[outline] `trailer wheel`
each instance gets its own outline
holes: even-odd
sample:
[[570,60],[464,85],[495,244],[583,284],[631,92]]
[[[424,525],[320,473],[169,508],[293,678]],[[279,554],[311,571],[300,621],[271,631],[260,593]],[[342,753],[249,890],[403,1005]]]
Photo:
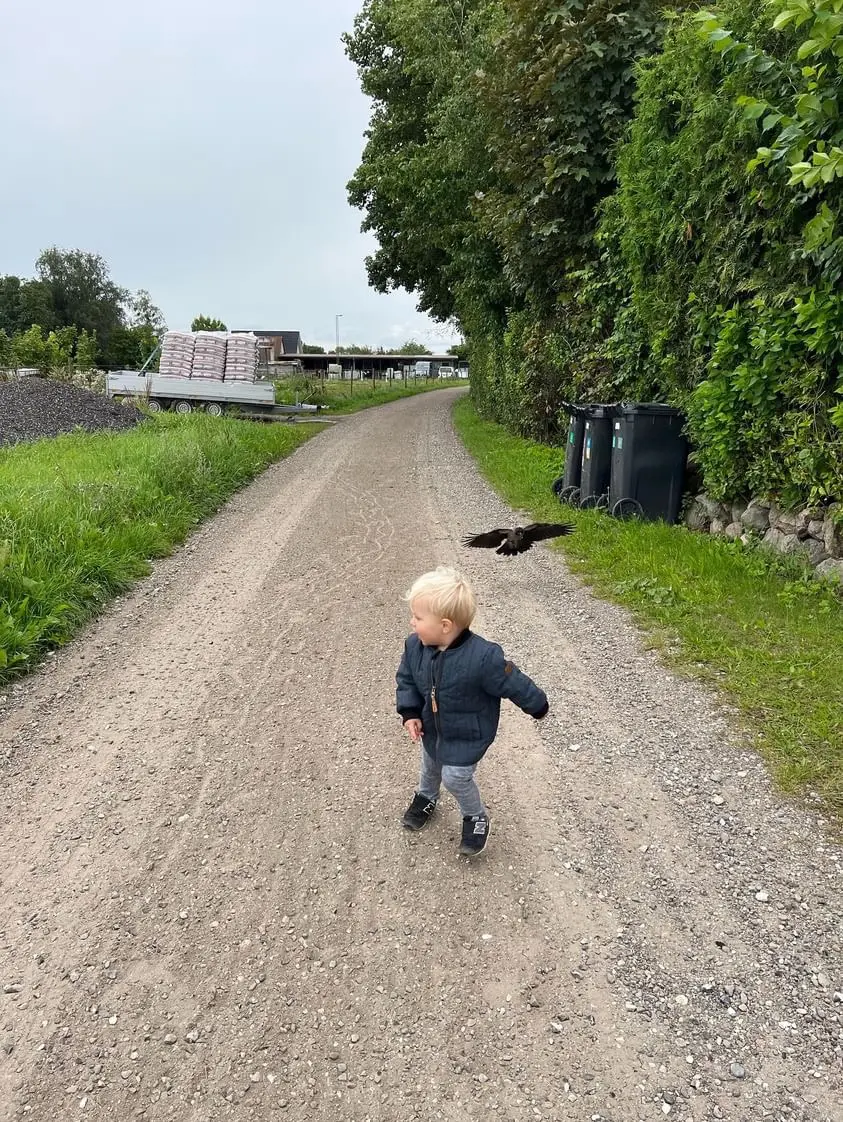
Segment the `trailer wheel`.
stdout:
[[180,400],[175,403],[174,410],[177,414],[186,415],[193,412],[193,406],[191,402],[186,400]]
[[150,398],[147,403],[147,408],[150,413],[159,413],[163,411],[163,404],[160,399]]
[[206,414],[217,417],[223,415],[224,410],[222,403],[216,402],[208,402],[205,407]]

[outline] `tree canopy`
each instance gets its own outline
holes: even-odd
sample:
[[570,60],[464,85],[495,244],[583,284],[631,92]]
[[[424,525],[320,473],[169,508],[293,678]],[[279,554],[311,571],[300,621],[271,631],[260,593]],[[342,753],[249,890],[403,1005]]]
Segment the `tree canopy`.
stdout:
[[46,370],[73,361],[86,370],[96,365],[134,367],[145,361],[166,329],[163,315],[144,289],[133,293],[120,287],[112,280],[108,266],[100,255],[77,250],[63,250],[53,247],[40,253],[35,266],[37,276],[31,280],[12,275],[0,276],[0,329],[7,341],[0,364],[14,361],[19,366],[31,366]]
[[202,331],[212,331],[223,332],[227,331],[227,327],[223,321],[217,318],[203,315],[198,315],[193,320],[191,326],[191,331],[195,332]]

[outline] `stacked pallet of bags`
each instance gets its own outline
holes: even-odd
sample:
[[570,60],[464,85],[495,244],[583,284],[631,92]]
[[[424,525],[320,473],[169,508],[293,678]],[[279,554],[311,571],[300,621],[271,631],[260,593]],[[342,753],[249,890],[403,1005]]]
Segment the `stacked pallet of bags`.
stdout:
[[230,333],[227,337],[227,343],[225,365],[225,381],[236,381],[255,382],[258,364],[258,338],[253,333]]
[[196,379],[205,379],[222,381],[225,373],[227,335],[223,332],[200,331],[195,334],[195,345],[193,357],[192,377]]
[[194,355],[195,336],[188,332],[169,331],[164,334],[159,364],[159,372],[161,376],[187,378],[191,377]]

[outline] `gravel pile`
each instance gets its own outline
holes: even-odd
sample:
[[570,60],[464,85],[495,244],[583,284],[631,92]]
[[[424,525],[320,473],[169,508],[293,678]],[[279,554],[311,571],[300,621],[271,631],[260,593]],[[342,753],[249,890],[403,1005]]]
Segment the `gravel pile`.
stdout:
[[60,435],[81,428],[87,431],[111,430],[116,431],[131,428],[144,418],[137,408],[116,403],[101,394],[63,382],[37,377],[29,377],[9,382],[0,382],[0,446]]

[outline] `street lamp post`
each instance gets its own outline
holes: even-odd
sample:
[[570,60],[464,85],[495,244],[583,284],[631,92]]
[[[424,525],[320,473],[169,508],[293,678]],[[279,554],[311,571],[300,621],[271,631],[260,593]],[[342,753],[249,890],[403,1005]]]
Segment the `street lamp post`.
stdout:
[[335,317],[336,350],[337,359],[339,360],[339,319],[342,318],[342,314],[336,314]]

